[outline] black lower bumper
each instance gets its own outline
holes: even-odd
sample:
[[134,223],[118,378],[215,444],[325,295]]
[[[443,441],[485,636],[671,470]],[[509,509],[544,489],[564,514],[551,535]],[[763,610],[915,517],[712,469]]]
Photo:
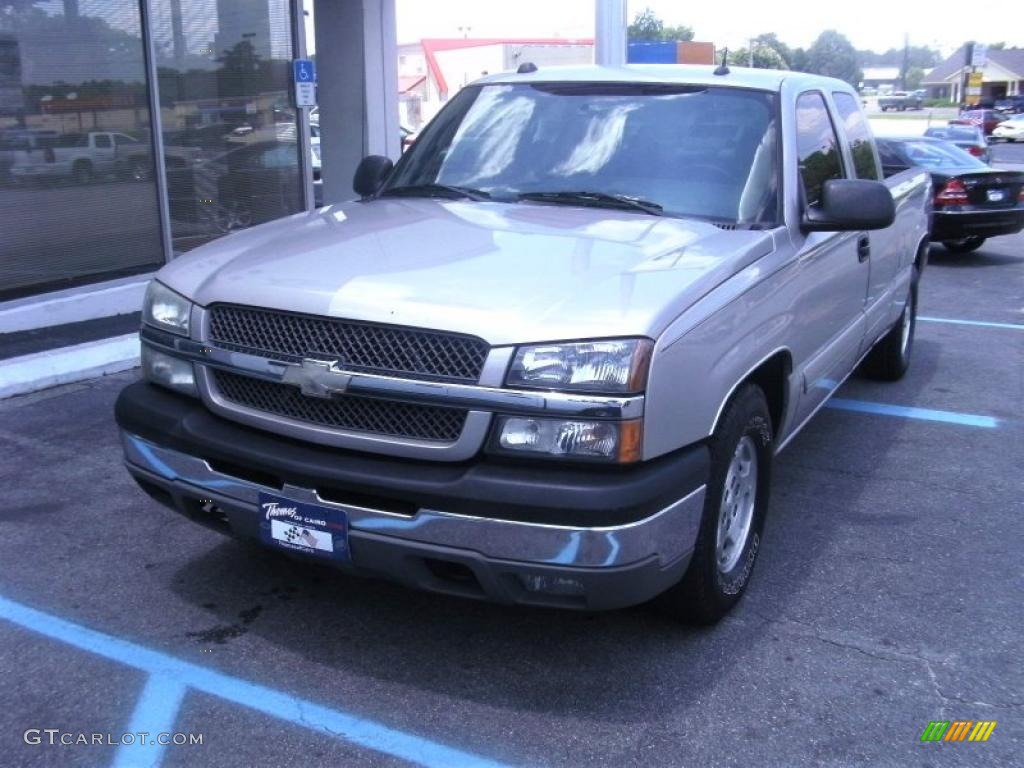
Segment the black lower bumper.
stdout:
[[[150,496],[201,524],[244,538],[259,539],[263,520],[253,499],[185,471],[173,472],[154,453],[202,459],[208,472],[276,492],[288,486],[310,490],[325,501],[389,514],[382,531],[356,519],[350,528],[351,561],[330,563],[356,573],[379,576],[417,588],[502,602],[593,609],[615,608],[647,601],[679,580],[687,566],[699,523],[709,458],[702,444],[630,468],[543,466],[500,462],[483,458],[452,464],[369,455],[296,441],[231,422],[212,414],[199,402],[141,382],[125,388],[116,404],[116,418],[138,460],[128,462],[129,471]],[[459,538],[416,539],[439,515],[448,527],[454,515],[461,530]],[[396,531],[404,515],[412,535]]]
[[1000,210],[967,211],[951,212],[935,211],[933,215],[932,231],[930,239],[934,241],[954,240],[972,236],[991,237],[1018,233],[1024,228],[1024,207],[1018,205],[1016,208]]

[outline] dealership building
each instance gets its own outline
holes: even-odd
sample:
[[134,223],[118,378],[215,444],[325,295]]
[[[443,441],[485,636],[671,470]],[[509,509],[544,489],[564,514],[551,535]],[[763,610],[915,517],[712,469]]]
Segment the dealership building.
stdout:
[[[263,0],[30,0],[0,4],[0,333],[21,327],[6,310],[55,291],[79,293],[101,283],[104,287],[142,284],[143,276],[173,258],[226,233],[303,210],[313,204],[313,177],[319,165],[318,125],[309,128],[311,110],[294,107],[292,60],[306,56],[310,12],[330,42],[320,46],[320,70],[345,74],[320,80],[320,110],[333,152],[323,162],[339,169],[337,188],[325,187],[329,199],[350,196],[351,169],[365,152],[398,153],[394,0]],[[139,290],[106,293],[138,304]]]

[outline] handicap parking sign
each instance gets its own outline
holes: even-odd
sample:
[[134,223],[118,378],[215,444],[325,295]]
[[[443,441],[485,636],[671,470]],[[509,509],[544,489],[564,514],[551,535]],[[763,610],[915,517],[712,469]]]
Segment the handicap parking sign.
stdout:
[[317,78],[315,65],[313,61],[308,59],[295,59],[293,63],[293,74],[295,86],[296,107],[310,107],[316,105],[316,82]]

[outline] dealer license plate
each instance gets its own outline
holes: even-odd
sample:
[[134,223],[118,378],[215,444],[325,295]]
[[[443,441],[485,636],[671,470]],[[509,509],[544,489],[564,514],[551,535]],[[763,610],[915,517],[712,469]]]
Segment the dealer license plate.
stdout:
[[322,558],[346,560],[350,559],[347,515],[343,510],[289,499],[272,494],[262,492],[258,495],[261,538],[266,544]]

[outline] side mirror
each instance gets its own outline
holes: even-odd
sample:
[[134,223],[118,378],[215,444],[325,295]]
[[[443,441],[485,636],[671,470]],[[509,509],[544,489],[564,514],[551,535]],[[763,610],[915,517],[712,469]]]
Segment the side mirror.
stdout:
[[877,181],[865,180],[834,179],[824,182],[819,205],[806,207],[801,227],[804,232],[821,231],[853,231],[882,229],[891,225],[895,218],[895,205],[891,192],[885,184]]
[[393,168],[393,161],[385,156],[372,155],[366,157],[361,160],[355,172],[353,184],[354,191],[364,198],[371,197],[380,190]]

